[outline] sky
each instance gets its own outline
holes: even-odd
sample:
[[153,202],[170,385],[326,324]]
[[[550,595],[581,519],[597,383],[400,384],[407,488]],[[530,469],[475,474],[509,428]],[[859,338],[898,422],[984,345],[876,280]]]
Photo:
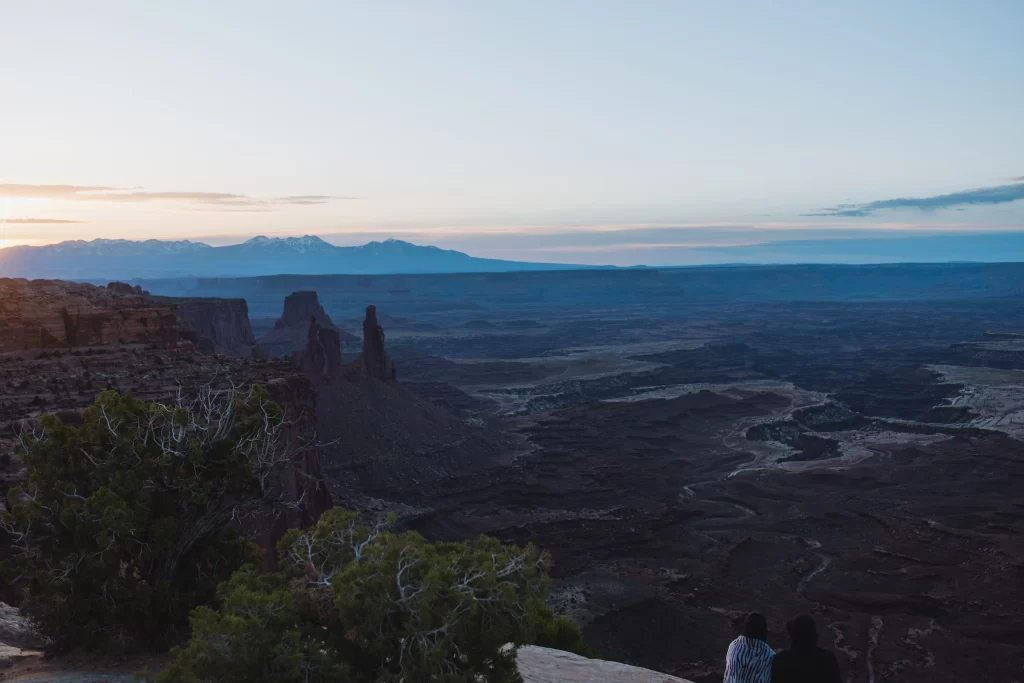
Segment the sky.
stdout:
[[707,246],[759,244],[781,240],[1024,231],[1024,3],[1019,0],[843,2],[522,0],[514,2],[63,2],[0,0],[0,247],[93,238],[190,239],[225,245],[252,237],[316,234],[338,245],[392,237],[498,258],[583,263],[685,262]]

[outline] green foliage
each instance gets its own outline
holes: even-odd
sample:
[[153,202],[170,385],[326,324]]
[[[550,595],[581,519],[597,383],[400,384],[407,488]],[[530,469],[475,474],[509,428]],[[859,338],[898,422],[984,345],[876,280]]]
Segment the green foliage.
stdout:
[[320,646],[322,639],[315,621],[306,618],[283,574],[259,574],[251,564],[236,573],[218,588],[219,609],[215,610],[205,606],[198,607],[192,614],[192,638],[188,645],[175,651],[178,660],[156,677],[157,681],[176,681],[181,683],[271,681],[279,683],[313,683],[348,680],[345,665],[332,659]]
[[80,427],[67,426],[54,416],[44,416],[35,436],[23,439],[27,484],[10,490],[7,509],[0,522],[15,540],[15,556],[5,567],[8,578],[25,577],[29,587],[24,609],[58,650],[76,647],[100,648],[157,647],[182,634],[192,607],[213,600],[217,585],[257,551],[235,529],[234,520],[265,506],[273,468],[267,455],[279,450],[281,414],[261,388],[245,394],[205,392],[194,402],[168,406],[140,401],[131,395],[105,391],[84,414]]
[[565,651],[589,658],[594,658],[595,654],[587,642],[579,626],[570,618],[563,616],[555,616],[549,612],[542,617],[536,636],[531,644],[553,649]]
[[509,547],[485,536],[467,543],[428,543],[416,533],[393,534],[383,525],[370,528],[359,523],[356,513],[333,508],[308,532],[291,531],[278,543],[282,573],[257,577],[247,570],[238,573],[221,588],[221,606],[216,611],[201,607],[193,614],[193,638],[187,647],[176,651],[176,661],[154,679],[159,683],[271,681],[349,681],[353,683],[431,681],[447,683],[501,683],[519,681],[514,649],[504,646],[536,642],[565,643],[585,650],[579,630],[569,622],[553,618],[545,603],[548,585],[547,558],[533,547]]

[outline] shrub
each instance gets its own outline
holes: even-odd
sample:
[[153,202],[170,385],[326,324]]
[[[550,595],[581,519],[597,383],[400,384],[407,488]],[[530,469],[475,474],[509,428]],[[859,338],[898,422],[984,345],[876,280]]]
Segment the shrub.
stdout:
[[336,508],[325,513],[308,532],[291,531],[279,543],[281,574],[258,576],[251,567],[239,572],[221,587],[219,609],[198,608],[192,617],[193,636],[188,646],[176,651],[176,661],[154,678],[157,683],[271,681],[350,681],[354,683],[430,681],[449,683],[501,683],[521,680],[515,664],[515,646],[547,638],[586,646],[573,623],[553,618],[544,603],[548,591],[547,558],[533,547],[508,547],[484,536],[467,543],[428,543],[416,533],[393,534],[385,526],[369,527],[360,524],[355,513]]
[[195,401],[168,406],[140,401],[131,395],[105,391],[83,414],[80,427],[67,426],[53,415],[43,416],[36,434],[22,438],[27,484],[9,490],[8,512],[0,513],[0,524],[14,539],[14,557],[2,566],[8,580],[26,579],[28,594],[23,609],[57,650],[81,646],[92,648],[160,647],[183,634],[191,608],[214,599],[216,587],[244,562],[254,559],[254,548],[236,530],[237,520],[277,502],[273,492],[281,471],[292,466],[291,452],[280,410],[260,387],[244,393],[203,390]]
[[570,618],[563,616],[555,616],[549,613],[542,620],[535,638],[532,644],[553,649],[567,651],[589,658],[594,658],[595,654],[585,639],[578,625]]

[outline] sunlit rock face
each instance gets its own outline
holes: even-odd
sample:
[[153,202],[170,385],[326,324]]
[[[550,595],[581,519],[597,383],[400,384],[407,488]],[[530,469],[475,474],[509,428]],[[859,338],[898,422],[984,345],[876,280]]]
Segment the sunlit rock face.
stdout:
[[174,302],[149,296],[132,287],[110,288],[72,282],[0,278],[0,351],[69,348],[121,344],[141,344],[173,346],[179,338],[179,323]]

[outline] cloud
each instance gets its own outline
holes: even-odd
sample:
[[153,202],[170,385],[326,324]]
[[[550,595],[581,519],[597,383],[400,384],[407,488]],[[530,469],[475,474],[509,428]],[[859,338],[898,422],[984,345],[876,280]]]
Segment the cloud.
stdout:
[[115,191],[120,188],[101,186],[49,185],[9,184],[0,184],[0,197],[7,198],[52,199],[78,200],[88,196],[92,193]]
[[275,201],[281,203],[295,205],[311,205],[324,204],[334,200],[352,200],[359,199],[359,197],[343,196],[315,195],[300,195],[296,196],[277,197]]
[[139,203],[162,201],[182,202],[231,207],[266,206],[268,202],[251,198],[244,195],[225,193],[203,192],[152,192],[130,190],[126,191],[106,192],[89,195],[87,200],[92,201]]
[[1024,199],[1024,177],[1020,177],[1012,184],[986,188],[982,188],[923,198],[903,198],[879,200],[862,204],[843,204],[824,209],[817,213],[803,214],[807,216],[856,217],[870,216],[880,210],[911,208],[925,211],[975,205],[991,205],[1012,202]]
[[82,223],[85,221],[59,219],[39,218],[10,218],[6,219],[0,219],[0,224],[75,224]]
[[0,198],[39,199],[91,202],[124,203],[176,202],[211,207],[204,210],[249,211],[272,211],[275,206],[323,204],[338,199],[353,199],[355,198],[325,195],[298,195],[266,200],[235,193],[180,191],[147,191],[139,187],[128,188],[104,186],[0,184]]

